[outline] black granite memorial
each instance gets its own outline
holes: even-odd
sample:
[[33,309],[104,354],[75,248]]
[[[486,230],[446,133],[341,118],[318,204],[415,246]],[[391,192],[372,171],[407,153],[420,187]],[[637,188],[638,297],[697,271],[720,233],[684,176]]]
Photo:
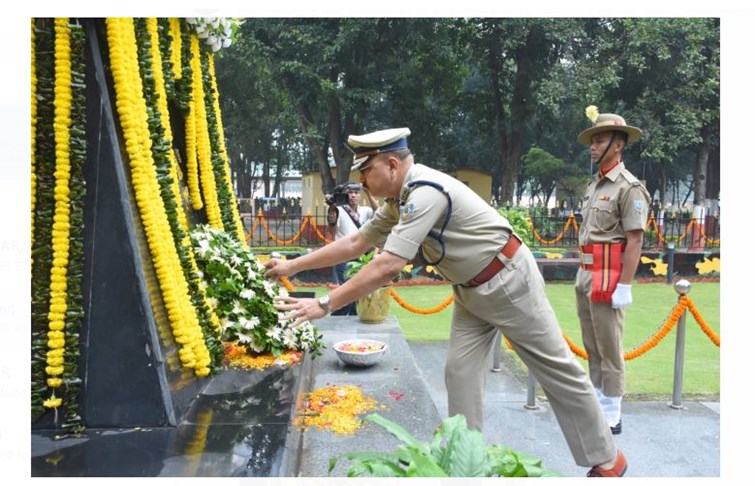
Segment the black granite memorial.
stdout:
[[[87,39],[86,79],[87,117],[87,153],[84,171],[87,189],[84,211],[84,317],[81,331],[79,371],[82,379],[79,408],[84,430],[76,434],[61,428],[52,409],[32,424],[32,476],[277,476],[289,474],[296,454],[286,444],[300,442],[298,431],[291,430],[290,423],[298,390],[308,379],[310,357],[297,367],[276,367],[261,371],[222,370],[210,377],[197,378],[192,371],[182,370],[133,194],[124,145],[115,107],[103,19],[82,19]],[[188,215],[194,224],[204,222],[204,213],[194,212]]]

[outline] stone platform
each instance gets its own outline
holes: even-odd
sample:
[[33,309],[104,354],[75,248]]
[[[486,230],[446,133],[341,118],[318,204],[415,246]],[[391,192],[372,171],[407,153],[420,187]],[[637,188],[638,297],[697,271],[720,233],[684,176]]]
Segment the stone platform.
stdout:
[[[327,476],[328,459],[345,451],[394,449],[398,442],[380,427],[370,423],[351,436],[339,436],[331,432],[303,431],[291,426],[297,405],[311,389],[330,385],[357,385],[386,409],[377,412],[401,425],[417,437],[427,440],[440,422],[439,415],[396,320],[392,316],[382,324],[362,324],[357,317],[333,316],[316,322],[328,347],[316,360],[307,355],[298,366],[257,371],[224,370],[211,378],[198,394],[176,427],[87,428],[80,436],[64,435],[60,430],[46,429],[31,431],[31,477],[230,477],[262,477]],[[382,361],[371,368],[351,368],[340,362],[331,347],[335,342],[356,337],[373,338],[387,343],[389,347]],[[345,475],[346,463],[341,463],[333,475]]]
[[[419,370],[414,357],[394,317],[390,316],[382,324],[366,324],[351,316],[332,316],[316,322],[322,332],[324,341],[329,347],[312,365],[311,390],[332,385],[359,385],[363,392],[385,408],[375,412],[398,424],[421,441],[428,441],[441,421],[437,408]],[[328,476],[328,460],[345,452],[360,451],[372,451],[391,452],[401,443],[380,426],[367,422],[353,435],[338,435],[328,431],[307,430],[301,434],[299,450],[301,454],[293,475],[313,477]],[[357,368],[344,365],[337,357],[331,346],[339,341],[357,338],[375,339],[387,343],[388,349],[382,361],[368,368]],[[331,476],[345,476],[349,466],[349,461],[339,460]]]

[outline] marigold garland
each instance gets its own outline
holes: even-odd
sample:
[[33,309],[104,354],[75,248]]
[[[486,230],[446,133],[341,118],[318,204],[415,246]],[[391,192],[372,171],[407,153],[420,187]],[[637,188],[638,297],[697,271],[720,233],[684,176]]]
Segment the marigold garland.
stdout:
[[47,366],[46,353],[48,349],[50,281],[53,258],[52,237],[53,218],[55,209],[55,175],[54,108],[55,45],[54,24],[53,19],[35,19],[35,59],[37,78],[37,98],[39,99],[35,145],[36,202],[33,228],[34,236],[31,251],[33,255],[31,271],[31,407],[33,422],[47,413],[48,408],[42,404],[49,396],[49,389],[46,383],[48,377],[45,370]]
[[192,368],[197,376],[206,376],[209,372],[210,356],[189,294],[188,285],[182,271],[176,248],[173,244],[168,221],[163,202],[159,195],[159,187],[150,149],[150,138],[145,101],[142,95],[142,82],[140,76],[133,18],[107,18],[106,24],[116,96],[116,103],[130,161],[133,188],[162,295],[175,340],[179,347],[178,354],[184,368]]
[[311,226],[320,240],[327,244],[328,243],[332,242],[332,239],[322,234],[315,221],[314,216],[308,213],[304,216],[297,232],[293,237],[287,240],[279,239],[275,233],[271,230],[267,221],[264,217],[262,212],[259,208],[252,227],[245,237],[244,241],[250,241],[253,237],[254,231],[260,223],[265,229],[268,237],[273,241],[280,245],[288,245],[301,238],[307,225]]
[[174,80],[181,79],[182,75],[181,50],[182,46],[181,31],[181,26],[179,18],[169,18],[170,25],[171,43],[171,55],[170,60],[172,64],[172,76]]
[[[183,22],[178,22],[178,34],[173,32],[174,49],[172,53],[179,56],[179,62],[173,65],[174,71],[178,65],[180,69],[174,79],[182,82],[176,83],[177,101],[185,111],[185,128],[186,166],[187,170],[186,177],[191,207],[197,211],[204,207],[199,184],[199,173],[197,147],[197,135],[195,118],[197,104],[193,95],[193,68],[191,44],[191,37]],[[175,24],[171,24],[171,28],[175,28]]]
[[34,245],[34,217],[36,201],[36,174],[35,170],[36,150],[37,107],[37,87],[36,64],[36,43],[35,20],[33,17],[31,20],[31,112],[31,154],[30,152],[31,165],[31,244]]
[[364,395],[359,387],[352,385],[333,386],[317,389],[308,394],[292,423],[305,429],[310,428],[329,431],[342,435],[351,435],[358,430],[362,422],[358,417],[363,414],[379,408],[375,400]]
[[247,352],[247,348],[233,343],[228,343],[225,348],[225,356],[227,364],[230,367],[251,370],[263,370],[275,365],[295,365],[301,362],[303,352],[292,350],[285,351],[276,357],[271,353],[267,353],[251,355]]
[[[697,226],[702,236],[707,243],[716,246],[720,245],[720,239],[712,239],[707,236],[702,225],[699,221],[692,219],[687,225],[684,232],[680,235],[672,239],[677,242],[679,242],[683,240],[689,232],[693,226]],[[655,215],[651,214],[645,226],[645,230],[652,229],[655,233],[659,242],[665,244],[673,238],[668,238],[663,235],[659,227],[655,218]]]
[[720,338],[716,332],[706,323],[699,311],[695,306],[691,299],[687,296],[681,297],[686,303],[687,307],[691,313],[702,330],[717,347],[720,347]]
[[203,208],[204,206],[199,185],[199,175],[197,149],[196,124],[194,120],[196,103],[193,99],[189,99],[189,105],[188,114],[185,121],[185,133],[187,177],[187,186],[192,209],[197,211]]
[[[180,189],[178,182],[178,163],[172,150],[173,140],[165,86],[162,60],[159,45],[158,20],[154,18],[139,21],[139,25],[146,30],[149,40],[149,49],[151,60],[149,68],[153,75],[145,80],[144,86],[150,91],[148,98],[156,98],[153,103],[159,114],[157,126],[150,128],[157,143],[153,148],[153,155],[157,166],[163,169],[167,166],[170,183],[170,194],[161,191],[168,216],[174,243],[180,258],[192,300],[200,318],[200,327],[209,321],[210,327],[204,331],[205,342],[215,361],[219,363],[222,355],[222,348],[219,342],[219,333],[221,326],[218,318],[208,305],[205,293],[199,285],[199,273],[188,233],[188,222],[181,205]],[[155,147],[167,147],[162,150]],[[160,178],[160,185],[165,184]]]
[[193,110],[187,123],[194,122],[196,140],[197,162],[206,214],[210,226],[217,229],[224,229],[219,203],[217,197],[215,176],[213,170],[211,156],[212,152],[205,103],[205,96],[202,79],[199,38],[192,34],[190,44],[191,49],[192,81],[192,88]]
[[233,185],[230,172],[230,163],[227,152],[221,113],[214,60],[214,56],[208,53],[208,72],[210,79],[211,88],[213,95],[213,110],[215,115],[217,138],[218,136],[219,154],[222,161],[223,173],[223,180],[229,195],[230,200],[228,205],[230,209],[234,225],[233,229],[239,241],[245,241],[244,234],[244,229],[238,209],[238,201],[235,199]]
[[70,151],[71,102],[73,97],[71,87],[71,42],[67,18],[57,18],[54,25],[55,37],[54,135],[55,143],[55,206],[52,231],[53,261],[50,277],[50,300],[47,363],[45,370],[48,376],[47,385],[53,389],[51,397],[42,404],[47,408],[58,408],[63,400],[55,395],[55,389],[61,386],[63,382],[60,376],[64,373],[63,358],[65,350],[65,317],[67,306],[67,278],[70,228],[69,185],[71,169]]
[[398,304],[405,309],[411,312],[419,314],[425,314],[425,315],[437,313],[442,311],[455,301],[454,295],[449,296],[446,300],[433,307],[424,309],[413,306],[405,301],[397,294],[393,288],[389,288],[389,293]]
[[[688,308],[703,331],[716,346],[720,348],[720,338],[707,324],[688,296],[682,296],[679,300],[667,319],[658,331],[643,343],[624,354],[625,360],[631,360],[640,357],[658,345],[668,334],[677,323]],[[588,359],[588,353],[582,348],[578,346],[564,333],[563,336],[573,353],[583,359]],[[508,347],[511,348],[510,343],[506,343]]]
[[550,240],[546,240],[542,238],[536,230],[534,226],[534,220],[530,217],[528,218],[528,222],[532,233],[536,240],[541,243],[547,245],[551,245],[561,241],[566,233],[570,226],[573,226],[576,231],[579,232],[579,228],[575,217],[573,212],[572,212],[565,223],[563,229],[554,239]]

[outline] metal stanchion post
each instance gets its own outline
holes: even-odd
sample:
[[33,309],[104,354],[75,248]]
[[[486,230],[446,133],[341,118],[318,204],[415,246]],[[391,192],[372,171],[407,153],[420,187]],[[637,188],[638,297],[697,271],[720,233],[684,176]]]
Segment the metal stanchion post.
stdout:
[[493,361],[491,371],[496,372],[500,372],[501,368],[500,364],[501,362],[502,346],[502,339],[500,331],[496,331],[496,336],[494,340],[493,349]]
[[674,263],[675,247],[675,243],[671,241],[667,242],[668,256],[667,261],[668,265],[667,276],[667,283],[671,284],[673,280],[674,272]]
[[[683,374],[684,354],[686,323],[686,309],[681,316],[677,325],[676,340],[675,357],[674,380],[672,401],[669,406],[675,409],[682,409],[682,392]],[[679,295],[679,299],[688,294],[691,289],[691,283],[687,280],[680,280],[675,285],[675,289]]]
[[527,402],[524,408],[530,410],[534,410],[539,408],[535,400],[535,394],[536,382],[534,376],[531,371],[528,370],[528,381],[527,398]]

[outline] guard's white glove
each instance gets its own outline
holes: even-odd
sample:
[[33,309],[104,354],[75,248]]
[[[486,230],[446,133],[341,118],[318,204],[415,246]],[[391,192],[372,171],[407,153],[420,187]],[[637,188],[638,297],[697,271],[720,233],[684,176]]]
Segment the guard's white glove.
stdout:
[[612,308],[617,309],[621,309],[630,305],[632,302],[631,285],[624,284],[618,283],[616,288],[612,296]]

